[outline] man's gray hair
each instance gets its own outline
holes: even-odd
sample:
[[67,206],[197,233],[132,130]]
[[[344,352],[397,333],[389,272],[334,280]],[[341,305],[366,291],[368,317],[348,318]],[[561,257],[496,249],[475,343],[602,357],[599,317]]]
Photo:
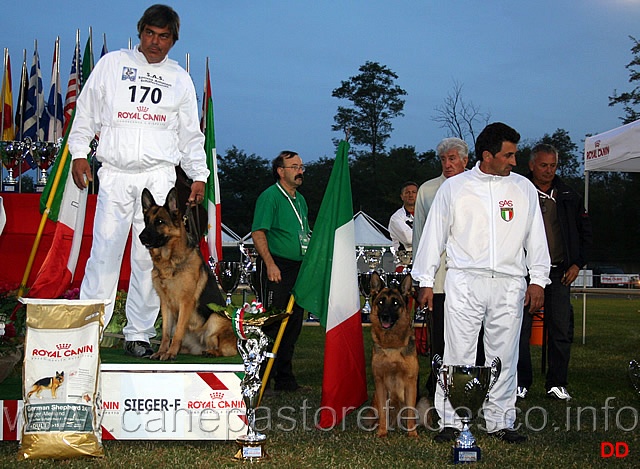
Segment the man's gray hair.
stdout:
[[440,156],[444,154],[453,149],[457,150],[458,154],[461,159],[468,158],[469,148],[465,141],[455,137],[450,137],[442,140],[438,145],[436,149],[437,156]]
[[539,143],[534,146],[531,151],[530,156],[531,163],[536,157],[540,153],[544,153],[553,154],[558,160],[558,151],[553,145],[544,143]]

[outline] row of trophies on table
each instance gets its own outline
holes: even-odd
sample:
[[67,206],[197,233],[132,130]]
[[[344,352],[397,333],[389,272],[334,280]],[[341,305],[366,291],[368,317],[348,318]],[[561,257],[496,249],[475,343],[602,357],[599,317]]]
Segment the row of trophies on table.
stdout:
[[3,165],[7,170],[7,175],[3,180],[3,190],[6,192],[17,192],[18,181],[17,177],[22,170],[24,162],[29,162],[29,168],[35,165],[38,169],[38,178],[36,182],[36,187],[44,187],[47,182],[48,174],[47,169],[55,162],[61,142],[61,139],[56,142],[33,141],[30,137],[26,137],[21,141],[0,141],[0,156]]
[[[372,273],[377,272],[388,286],[399,286],[406,275],[410,273],[411,259],[411,252],[401,251],[399,256],[391,247],[390,251],[399,265],[404,266],[399,271],[387,272],[382,271],[382,258],[386,251],[386,247],[378,248],[365,248],[360,246],[356,248],[356,260],[363,258],[369,270],[365,272],[358,272],[358,285],[365,302],[362,308],[362,320],[367,323],[371,311],[370,296]],[[259,302],[260,301],[256,265],[257,252],[255,248],[246,246],[240,242],[241,261],[221,261],[215,264],[210,259],[210,267],[216,273],[218,282],[226,295],[226,304],[230,306],[232,295],[240,284],[248,285]]]

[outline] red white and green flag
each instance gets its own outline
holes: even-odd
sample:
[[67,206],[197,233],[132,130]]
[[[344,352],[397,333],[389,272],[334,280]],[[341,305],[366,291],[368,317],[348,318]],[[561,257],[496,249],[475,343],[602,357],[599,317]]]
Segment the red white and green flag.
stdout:
[[[57,174],[60,174],[57,187],[53,197],[51,206],[47,217],[56,223],[52,244],[31,288],[26,296],[33,298],[58,298],[67,290],[73,280],[81,246],[85,219],[88,189],[82,190],[78,189],[73,180],[70,168],[71,156],[68,152],[67,140],[71,129],[71,124],[66,132],[46,186],[41,197],[40,209],[44,213]],[[71,113],[70,123],[75,115],[75,107]]]
[[205,149],[207,161],[207,166],[210,172],[205,188],[205,194],[207,205],[208,228],[207,229],[207,243],[210,255],[216,263],[222,259],[221,205],[220,202],[220,192],[217,165],[216,143],[215,141],[214,118],[213,101],[210,80],[208,61],[207,58],[205,85],[203,100],[203,109],[202,130],[205,136]]
[[357,267],[355,253],[355,229],[353,219],[352,197],[348,161],[349,144],[343,140],[339,145],[336,158],[314,228],[313,235],[292,292],[297,304],[317,316],[326,330],[325,341],[324,366],[320,419],[318,424],[319,428],[330,428],[338,424],[348,413],[362,405],[367,399],[364,347],[360,311],[360,299],[357,281]]

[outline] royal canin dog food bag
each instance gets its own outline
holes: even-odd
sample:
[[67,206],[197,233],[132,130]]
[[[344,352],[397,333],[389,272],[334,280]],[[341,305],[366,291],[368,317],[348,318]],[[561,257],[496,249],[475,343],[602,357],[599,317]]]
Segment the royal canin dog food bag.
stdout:
[[23,302],[27,304],[25,352],[23,371],[23,426],[20,433],[18,460],[46,458],[62,459],[86,456],[103,457],[104,453],[101,438],[101,421],[102,417],[99,343],[103,327],[104,303],[82,300],[57,300],[24,298]]

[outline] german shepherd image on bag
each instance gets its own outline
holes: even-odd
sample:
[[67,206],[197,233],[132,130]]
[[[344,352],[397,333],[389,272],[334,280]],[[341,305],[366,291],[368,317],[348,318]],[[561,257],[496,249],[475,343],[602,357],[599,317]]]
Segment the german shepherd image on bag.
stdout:
[[174,359],[179,352],[197,355],[203,354],[211,356],[232,356],[237,354],[236,341],[230,320],[223,316],[210,310],[206,305],[213,303],[225,306],[225,302],[214,277],[201,255],[196,237],[189,237],[183,222],[183,215],[179,209],[175,187],[170,190],[163,206],[157,205],[150,191],[145,188],[142,194],[142,203],[145,226],[139,237],[143,245],[149,250],[153,263],[152,279],[154,287],[160,297],[162,321],[162,338],[159,350],[149,358],[164,360]]
[[64,372],[56,372],[55,377],[48,377],[40,379],[34,383],[31,389],[27,395],[27,398],[31,399],[31,396],[35,393],[37,398],[41,398],[41,392],[46,389],[50,390],[52,398],[57,398],[57,389],[61,386],[64,381]]
[[373,406],[378,412],[378,437],[386,437],[389,428],[399,427],[407,430],[410,437],[417,437],[416,403],[419,366],[411,314],[408,305],[412,287],[412,280],[410,275],[405,276],[399,287],[386,287],[378,274],[374,272],[371,281],[372,310],[371,315],[371,332],[373,341],[372,356],[372,372],[375,384]]

